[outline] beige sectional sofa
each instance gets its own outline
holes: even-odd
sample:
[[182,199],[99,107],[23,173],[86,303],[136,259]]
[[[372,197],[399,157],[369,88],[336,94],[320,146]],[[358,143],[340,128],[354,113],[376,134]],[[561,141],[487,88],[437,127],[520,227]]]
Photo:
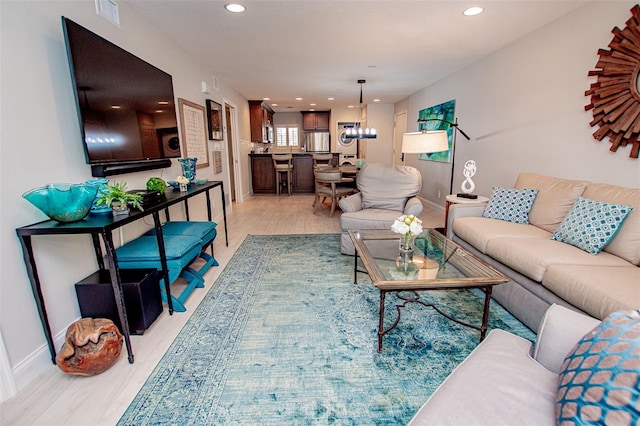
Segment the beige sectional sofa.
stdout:
[[452,373],[438,388],[416,414],[409,424],[410,426],[425,425],[451,426],[468,425],[556,425],[555,405],[559,379],[565,357],[580,339],[601,322],[557,305],[552,305],[547,312],[534,349],[529,341],[500,329],[492,330],[487,337]]
[[[486,206],[452,205],[449,211],[447,230],[448,237],[513,279],[509,283],[494,287],[492,297],[533,330],[537,331],[545,312],[551,304],[556,303],[601,319],[614,311],[640,308],[640,196],[640,189],[550,177],[532,173],[522,173],[514,184],[517,189],[539,189],[529,213],[527,224],[481,217]],[[620,205],[634,206],[613,238],[602,251],[595,255],[573,245],[551,239],[553,233],[580,197]]]

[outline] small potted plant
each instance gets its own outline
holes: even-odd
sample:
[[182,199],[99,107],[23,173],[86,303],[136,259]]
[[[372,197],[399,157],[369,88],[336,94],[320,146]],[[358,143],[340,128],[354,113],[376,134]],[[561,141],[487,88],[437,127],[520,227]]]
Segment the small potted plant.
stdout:
[[113,207],[113,215],[128,214],[131,206],[142,211],[143,209],[141,204],[142,196],[138,194],[126,192],[126,184],[125,180],[120,182],[117,182],[112,185],[104,184],[98,194],[95,200],[95,205],[98,206],[104,205],[108,207]]

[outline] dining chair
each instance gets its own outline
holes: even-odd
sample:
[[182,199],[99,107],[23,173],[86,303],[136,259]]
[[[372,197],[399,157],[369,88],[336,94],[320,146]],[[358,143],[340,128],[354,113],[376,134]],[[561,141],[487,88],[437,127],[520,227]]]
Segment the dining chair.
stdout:
[[314,171],[315,179],[315,197],[313,206],[315,214],[322,203],[320,201],[320,197],[326,198],[331,197],[331,205],[330,218],[333,215],[337,202],[341,198],[354,193],[354,188],[342,185],[341,173],[339,169],[321,169]]
[[272,154],[273,165],[276,175],[276,193],[279,195],[281,191],[282,182],[282,175],[286,174],[288,194],[292,196],[292,170],[293,172],[292,155],[290,154]]
[[325,154],[314,153],[313,155],[312,153],[313,162],[313,166],[314,170],[316,170],[320,168],[331,167],[332,165],[333,158],[333,154],[329,153]]

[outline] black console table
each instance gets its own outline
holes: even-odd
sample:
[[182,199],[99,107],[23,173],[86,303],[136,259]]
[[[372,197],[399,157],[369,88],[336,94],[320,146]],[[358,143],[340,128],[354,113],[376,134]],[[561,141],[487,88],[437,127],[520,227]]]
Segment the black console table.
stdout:
[[[211,221],[211,201],[210,192],[213,188],[220,187],[226,245],[228,246],[228,236],[226,218],[226,206],[222,181],[214,181],[199,185],[191,185],[186,193],[169,188],[156,204],[146,206],[144,211],[132,210],[128,216],[114,216],[110,214],[90,215],[81,221],[73,223],[61,223],[49,220],[18,228],[16,230],[22,246],[24,260],[35,300],[54,365],[56,353],[35,260],[31,238],[35,235],[58,235],[91,234],[96,257],[100,270],[106,270],[103,253],[100,241],[100,237],[104,245],[113,289],[129,361],[135,362],[130,340],[130,333],[115,249],[112,237],[112,231],[130,223],[151,215],[154,221],[162,269],[160,276],[164,278],[166,293],[170,295],[170,284],[159,212],[164,211],[166,220],[170,220],[169,211],[170,206],[183,202],[187,219],[189,221],[189,212],[188,199],[205,192],[206,198],[208,220]],[[169,314],[173,314],[173,305],[170,297],[168,297]]]

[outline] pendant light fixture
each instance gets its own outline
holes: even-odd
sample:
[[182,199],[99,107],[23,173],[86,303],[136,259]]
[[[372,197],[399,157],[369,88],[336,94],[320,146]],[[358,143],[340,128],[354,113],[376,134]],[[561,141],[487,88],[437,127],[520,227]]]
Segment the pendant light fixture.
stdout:
[[[354,127],[346,129],[345,133],[343,137],[346,139],[373,139],[377,138],[377,133],[375,128],[370,128],[368,127],[364,129],[360,126],[360,122],[354,122]],[[360,86],[359,110],[362,111],[363,99],[362,85],[366,83],[366,80],[360,78],[357,82]]]

